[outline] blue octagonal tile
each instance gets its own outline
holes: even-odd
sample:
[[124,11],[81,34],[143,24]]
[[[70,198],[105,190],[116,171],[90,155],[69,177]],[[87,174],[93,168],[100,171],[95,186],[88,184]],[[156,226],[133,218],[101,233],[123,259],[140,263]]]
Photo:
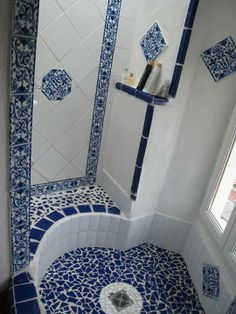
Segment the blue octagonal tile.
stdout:
[[63,100],[71,91],[72,80],[65,70],[57,69],[53,69],[47,73],[43,78],[42,83],[42,91],[49,100],[55,100],[53,101]]

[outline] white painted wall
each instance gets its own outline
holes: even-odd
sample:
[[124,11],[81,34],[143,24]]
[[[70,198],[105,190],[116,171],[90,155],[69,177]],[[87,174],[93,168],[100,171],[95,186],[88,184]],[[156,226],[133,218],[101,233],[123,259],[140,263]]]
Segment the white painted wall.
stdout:
[[0,43],[1,41],[0,50],[0,291],[5,288],[5,286],[10,275],[10,267],[11,263],[10,254],[10,244],[9,236],[10,232],[9,223],[8,191],[8,123],[9,119],[8,115],[9,101],[8,97],[9,89],[9,67],[10,35],[11,11],[11,6],[9,0],[1,0],[0,21]]

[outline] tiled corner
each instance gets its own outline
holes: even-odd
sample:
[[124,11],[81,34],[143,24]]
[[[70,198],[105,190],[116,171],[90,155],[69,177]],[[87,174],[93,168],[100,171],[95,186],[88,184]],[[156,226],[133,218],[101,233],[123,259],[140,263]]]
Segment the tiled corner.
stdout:
[[203,294],[208,297],[215,298],[216,298],[219,296],[220,292],[220,280],[219,267],[212,265],[207,264],[203,264]]
[[62,100],[71,92],[72,80],[65,70],[57,69],[52,69],[43,77],[42,84],[42,91],[47,98],[54,101]]
[[147,32],[143,37],[141,40],[140,44],[143,51],[145,57],[147,61],[149,60],[153,60],[165,49],[167,45],[164,37],[158,24],[156,22]]
[[236,46],[231,36],[229,36],[224,39],[202,53],[201,56],[207,67],[210,73],[215,81],[218,81],[226,77],[236,71]]

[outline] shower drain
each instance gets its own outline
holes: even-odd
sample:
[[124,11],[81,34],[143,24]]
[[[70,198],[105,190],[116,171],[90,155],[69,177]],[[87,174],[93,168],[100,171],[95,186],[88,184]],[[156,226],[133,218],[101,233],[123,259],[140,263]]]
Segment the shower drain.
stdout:
[[109,297],[110,300],[117,310],[119,313],[122,309],[123,310],[130,306],[134,303],[132,300],[124,290],[122,290],[115,293],[111,293]]
[[112,283],[102,289],[100,296],[99,302],[103,311],[108,314],[117,314],[115,313],[123,314],[123,313],[127,314],[140,313],[143,304],[142,297],[138,291],[132,286],[128,284],[121,282]]

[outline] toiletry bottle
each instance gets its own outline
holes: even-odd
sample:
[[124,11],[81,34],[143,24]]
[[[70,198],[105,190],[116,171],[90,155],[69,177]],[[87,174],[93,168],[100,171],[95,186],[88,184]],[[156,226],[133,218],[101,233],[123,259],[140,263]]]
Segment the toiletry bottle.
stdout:
[[135,85],[135,78],[134,73],[130,72],[127,79],[127,85],[131,86],[132,87],[136,86]]
[[162,97],[164,98],[169,96],[170,82],[169,80],[166,80],[164,84],[162,84],[162,85],[156,96]]
[[127,84],[129,74],[128,69],[128,67],[126,67],[123,72],[122,77],[122,82],[123,84]]
[[157,91],[158,84],[158,80],[160,73],[162,65],[163,64],[157,63],[155,62],[151,73],[145,85],[145,89],[144,87],[143,91],[153,95],[156,95]]
[[138,84],[137,89],[138,90],[143,90],[144,87],[149,77],[149,75],[150,75],[153,68],[154,62],[153,60],[152,60],[148,62],[142,75]]

